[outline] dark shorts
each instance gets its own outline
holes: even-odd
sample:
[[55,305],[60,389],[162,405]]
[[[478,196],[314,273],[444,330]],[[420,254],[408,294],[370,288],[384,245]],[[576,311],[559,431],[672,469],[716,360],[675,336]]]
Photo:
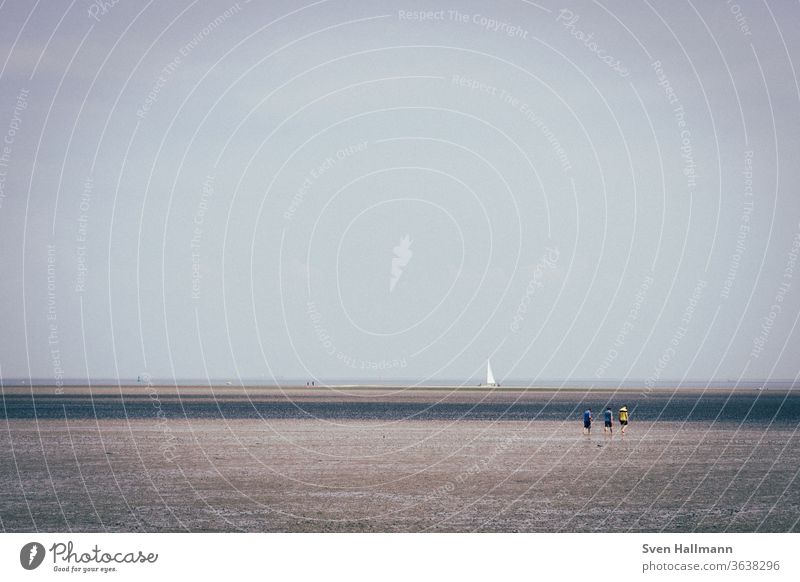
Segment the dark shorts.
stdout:
[[628,425],[628,421],[626,420],[620,420],[620,425],[624,426],[627,425]]
[[584,421],[584,428],[591,428],[591,421]]
[[605,421],[605,427],[610,427],[608,428],[612,427],[612,422],[610,421]]

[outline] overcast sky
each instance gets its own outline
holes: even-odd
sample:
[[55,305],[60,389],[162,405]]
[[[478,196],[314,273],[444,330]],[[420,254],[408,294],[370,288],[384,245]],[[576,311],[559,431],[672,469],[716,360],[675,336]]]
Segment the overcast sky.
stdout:
[[625,379],[643,381],[794,379],[800,369],[800,264],[794,264],[800,243],[800,92],[795,64],[800,62],[800,6],[795,2],[527,2],[406,2],[333,0],[314,2],[35,2],[8,0],[0,4],[0,372],[4,379],[168,378],[344,380],[479,381],[488,356],[500,381]]

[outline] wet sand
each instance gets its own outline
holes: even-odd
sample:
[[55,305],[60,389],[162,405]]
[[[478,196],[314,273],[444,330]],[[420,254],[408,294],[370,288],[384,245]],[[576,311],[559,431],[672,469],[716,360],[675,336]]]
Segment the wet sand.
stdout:
[[[650,397],[639,406],[626,435],[606,436],[597,422],[590,437],[581,434],[580,412],[589,399],[597,417],[606,399],[620,400],[620,394],[518,393],[509,391],[453,393],[444,391],[338,393],[298,390],[287,400],[298,409],[312,401],[331,415],[261,414],[288,398],[275,390],[244,394],[225,393],[211,399],[201,391],[177,394],[161,388],[144,402],[140,390],[103,406],[140,412],[127,414],[97,413],[86,393],[70,392],[74,399],[55,405],[48,395],[36,399],[37,414],[28,419],[26,404],[8,390],[4,394],[4,415],[0,414],[0,526],[6,531],[626,531],[800,531],[799,420],[795,412],[799,395],[778,395],[759,417],[760,395],[732,396],[738,403],[718,410],[750,410],[737,421],[732,412],[698,417],[696,402],[714,401],[694,396],[694,413],[665,413],[669,393]],[[467,405],[467,409],[444,407],[442,415],[407,415],[405,405]],[[493,412],[473,417],[462,412],[480,403]],[[243,413],[251,399],[260,402],[255,419]],[[220,411],[215,418],[205,413],[206,407]],[[546,413],[551,402],[559,403],[552,415]],[[352,408],[365,400],[373,407]]]

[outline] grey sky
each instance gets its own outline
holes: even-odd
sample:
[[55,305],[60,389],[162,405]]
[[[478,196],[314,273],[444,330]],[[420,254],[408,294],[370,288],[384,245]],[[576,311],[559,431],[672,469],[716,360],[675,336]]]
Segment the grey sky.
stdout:
[[523,2],[203,2],[33,3],[11,0],[0,6],[0,190],[0,364],[3,378],[133,378],[145,372],[161,378],[264,378],[477,380],[490,353],[497,378],[520,382],[553,379],[723,380],[794,379],[798,373],[800,268],[793,263],[800,241],[800,94],[794,62],[799,55],[800,5],[788,2]]

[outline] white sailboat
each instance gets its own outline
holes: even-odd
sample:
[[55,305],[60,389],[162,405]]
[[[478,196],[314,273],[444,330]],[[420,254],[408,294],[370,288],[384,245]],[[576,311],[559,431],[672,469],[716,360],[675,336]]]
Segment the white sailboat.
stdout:
[[489,360],[487,360],[487,366],[486,385],[489,386],[496,387],[500,385],[496,381],[492,371],[491,364]]

